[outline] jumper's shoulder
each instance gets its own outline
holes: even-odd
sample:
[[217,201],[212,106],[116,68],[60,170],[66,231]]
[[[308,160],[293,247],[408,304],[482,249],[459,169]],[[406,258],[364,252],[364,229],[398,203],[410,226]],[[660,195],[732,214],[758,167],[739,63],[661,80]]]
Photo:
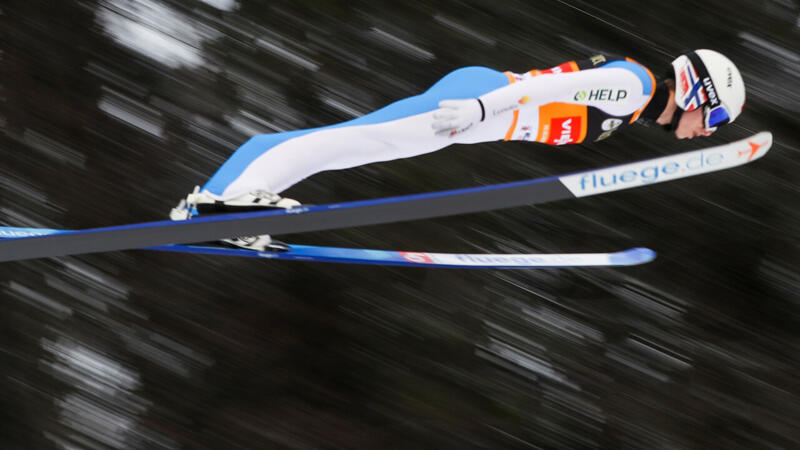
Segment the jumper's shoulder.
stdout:
[[602,67],[607,64],[614,62],[628,61],[630,58],[620,55],[605,53],[599,53],[584,59],[575,60],[579,70],[584,70],[598,68]]
[[626,70],[635,76],[641,83],[643,95],[648,96],[654,92],[656,87],[656,80],[652,72],[644,65],[629,57],[609,54],[598,54],[589,58],[582,60],[576,62],[580,70],[617,68]]

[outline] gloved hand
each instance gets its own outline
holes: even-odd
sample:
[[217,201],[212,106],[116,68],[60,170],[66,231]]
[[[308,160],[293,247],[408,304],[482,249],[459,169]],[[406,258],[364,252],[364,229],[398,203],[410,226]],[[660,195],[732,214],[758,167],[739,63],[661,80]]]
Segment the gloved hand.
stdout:
[[440,108],[433,113],[434,122],[432,123],[432,127],[436,132],[436,136],[448,136],[452,137],[470,129],[485,118],[485,112],[482,103],[477,99],[464,99],[462,100],[444,100],[438,103]]

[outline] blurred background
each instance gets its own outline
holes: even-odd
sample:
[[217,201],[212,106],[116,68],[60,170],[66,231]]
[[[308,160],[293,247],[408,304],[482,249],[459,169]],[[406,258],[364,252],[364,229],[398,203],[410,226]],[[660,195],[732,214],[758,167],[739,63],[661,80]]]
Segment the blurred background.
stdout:
[[648,246],[660,253],[656,262],[633,268],[538,270],[427,270],[244,260],[132,251],[10,263],[0,265],[0,449],[355,448],[800,448],[800,247],[799,156],[800,4],[793,0],[723,0],[656,2],[557,0],[525,1],[241,0],[4,0],[0,8],[0,225],[86,228],[165,219],[170,208],[253,134],[317,126],[343,121],[422,91],[452,69],[473,64],[520,72],[604,52],[629,55],[660,73],[684,49],[707,47],[722,51],[739,65],[749,91],[745,111],[736,123],[705,139],[679,143],[655,127],[637,126],[601,143],[557,148],[530,143],[495,143],[451,148],[421,157],[314,176],[284,193],[305,203],[326,203],[513,181],[627,162],[735,140],[765,129],[775,133],[775,146],[765,158],[743,168],[597,197],[449,218],[281,237],[295,243],[448,252],[584,252]]

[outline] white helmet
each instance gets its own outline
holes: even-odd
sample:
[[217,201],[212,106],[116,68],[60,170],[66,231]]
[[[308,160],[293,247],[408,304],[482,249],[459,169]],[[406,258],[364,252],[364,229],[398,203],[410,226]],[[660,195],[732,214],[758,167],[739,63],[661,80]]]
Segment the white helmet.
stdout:
[[706,128],[713,131],[718,126],[733,122],[743,109],[745,98],[745,87],[740,73],[731,60],[716,51],[705,49],[700,49],[683,54],[672,62],[675,78],[675,101],[680,109],[687,111],[691,111],[705,104],[704,119]]

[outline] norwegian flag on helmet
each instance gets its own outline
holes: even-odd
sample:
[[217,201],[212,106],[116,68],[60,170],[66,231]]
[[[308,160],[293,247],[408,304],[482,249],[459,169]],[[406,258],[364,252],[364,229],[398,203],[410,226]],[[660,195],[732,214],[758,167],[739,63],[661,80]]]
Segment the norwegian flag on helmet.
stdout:
[[677,83],[680,83],[681,88],[677,91],[683,94],[680,98],[676,98],[676,103],[686,111],[692,111],[705,103],[708,99],[699,76],[689,59],[685,57],[685,61],[679,71]]

